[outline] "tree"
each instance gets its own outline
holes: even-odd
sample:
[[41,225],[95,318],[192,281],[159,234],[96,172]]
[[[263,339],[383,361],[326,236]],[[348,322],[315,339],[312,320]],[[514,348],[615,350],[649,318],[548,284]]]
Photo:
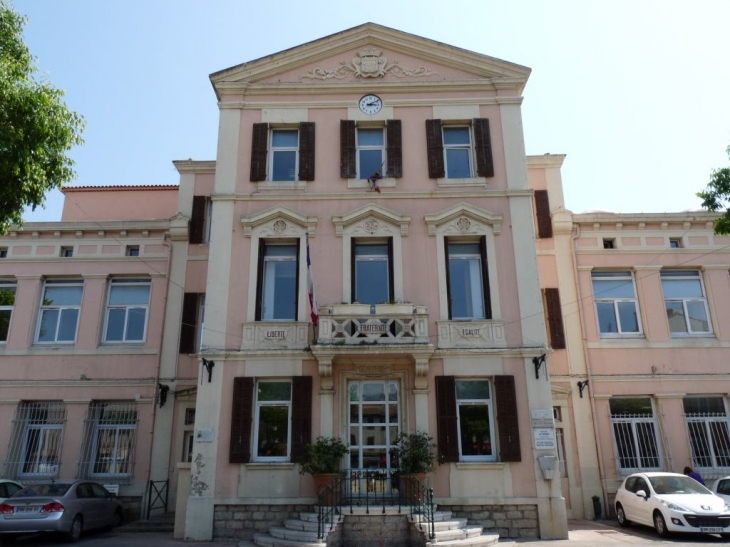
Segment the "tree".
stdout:
[[34,58],[23,41],[22,31],[27,19],[15,11],[5,0],[0,0],[0,234],[5,234],[11,224],[22,224],[22,212],[27,207],[35,208],[44,203],[47,192],[75,178],[74,163],[66,154],[73,146],[84,143],[80,136],[84,127],[84,118],[67,108],[63,101],[64,91],[55,88],[45,80],[34,78],[38,71]]
[[[725,209],[724,215],[715,220],[714,227],[715,234],[730,234],[730,210],[727,205],[730,204],[730,167],[726,167],[713,170],[708,184],[705,190],[695,194],[703,200],[702,207],[709,211],[715,212]],[[730,145],[726,151],[730,159]]]

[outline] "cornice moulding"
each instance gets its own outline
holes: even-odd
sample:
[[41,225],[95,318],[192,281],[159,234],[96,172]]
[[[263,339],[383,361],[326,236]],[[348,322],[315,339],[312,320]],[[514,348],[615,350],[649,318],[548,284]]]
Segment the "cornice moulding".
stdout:
[[173,165],[180,174],[195,173],[193,174],[211,173],[215,173],[216,164],[216,160],[173,160]]
[[[220,110],[232,109],[261,110],[271,108],[291,108],[324,109],[347,108],[353,107],[355,100],[317,101],[306,100],[298,101],[287,100],[282,102],[272,101],[233,101],[219,102],[218,106]],[[522,105],[523,97],[461,97],[452,99],[446,98],[441,98],[437,101],[426,99],[394,99],[388,100],[388,106],[395,107],[420,107],[474,105]]]
[[560,168],[565,160],[566,156],[565,154],[546,154],[544,155],[530,155],[526,156],[527,164],[528,168]]

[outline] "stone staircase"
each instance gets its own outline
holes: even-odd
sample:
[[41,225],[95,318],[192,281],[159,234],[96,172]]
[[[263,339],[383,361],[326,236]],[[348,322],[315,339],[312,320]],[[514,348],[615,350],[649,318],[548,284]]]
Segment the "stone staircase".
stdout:
[[[326,526],[324,539],[318,539],[318,512],[301,512],[298,519],[287,519],[283,526],[272,526],[267,533],[256,533],[251,541],[240,541],[237,547],[327,547],[327,537],[333,534],[337,535],[336,543],[344,545],[340,538],[340,525],[348,516],[373,517],[407,515],[408,508],[401,507],[399,512],[397,506],[385,506],[385,513],[382,506],[367,508],[360,506],[352,508],[352,514],[348,506],[334,522]],[[453,518],[451,511],[436,511],[434,517],[435,539],[428,538],[427,524],[420,516],[409,517],[410,526],[420,534],[423,547],[485,547],[496,545],[499,540],[498,534],[485,532],[482,526],[468,525],[466,519]],[[373,527],[378,526],[381,520],[373,518]]]

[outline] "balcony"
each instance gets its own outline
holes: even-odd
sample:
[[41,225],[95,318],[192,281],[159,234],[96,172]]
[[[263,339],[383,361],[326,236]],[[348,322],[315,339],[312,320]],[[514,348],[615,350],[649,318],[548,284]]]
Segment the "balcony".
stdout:
[[260,321],[260,322],[243,323],[242,351],[271,350],[301,350],[307,348],[309,344],[309,336],[310,322]]
[[428,344],[428,314],[425,307],[411,304],[382,304],[372,305],[356,304],[341,304],[320,308],[318,345],[363,345]]
[[450,321],[437,321],[438,339],[438,349],[475,348],[505,348],[506,344],[504,328],[505,322],[501,320],[475,320],[463,321],[454,320]]

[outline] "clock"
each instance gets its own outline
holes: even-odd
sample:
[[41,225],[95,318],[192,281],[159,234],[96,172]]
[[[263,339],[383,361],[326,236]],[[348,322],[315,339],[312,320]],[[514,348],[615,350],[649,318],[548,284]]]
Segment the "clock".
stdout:
[[382,101],[377,95],[369,94],[362,97],[359,102],[359,107],[362,112],[369,115],[377,114],[382,108]]

